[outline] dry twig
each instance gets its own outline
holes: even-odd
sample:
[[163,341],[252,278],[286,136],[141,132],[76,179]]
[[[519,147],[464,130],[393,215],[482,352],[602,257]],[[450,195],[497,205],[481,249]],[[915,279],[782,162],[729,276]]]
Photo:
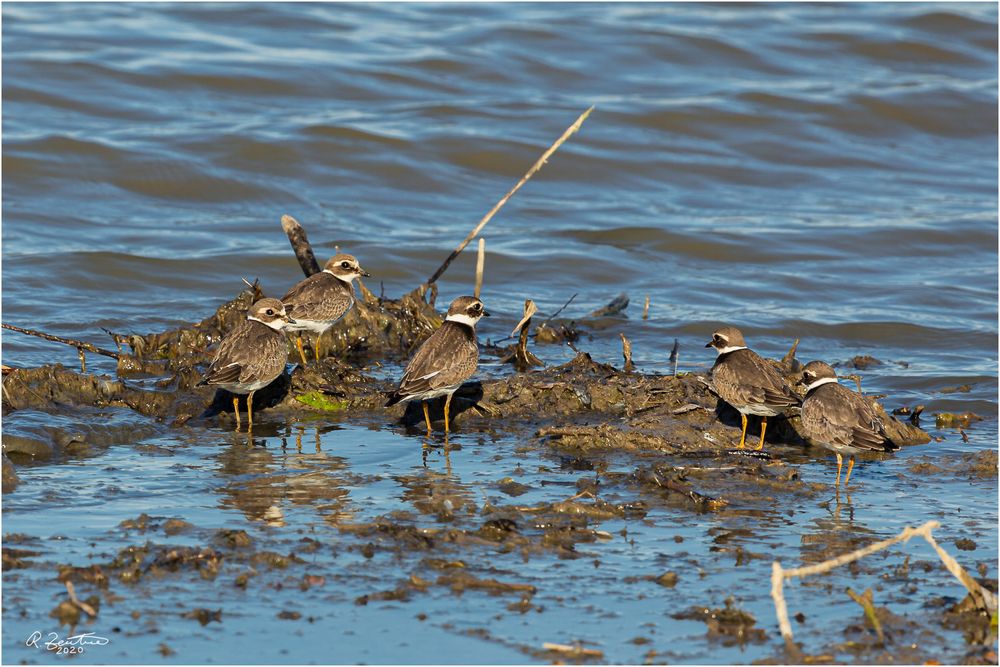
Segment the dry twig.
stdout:
[[795,359],[796,352],[800,341],[800,339],[796,339],[788,352],[784,356],[781,361],[782,365],[786,368],[792,368],[793,363]]
[[862,606],[866,617],[876,632],[880,645],[885,644],[885,637],[874,606],[872,590],[869,588],[865,590],[863,594],[859,595],[849,587],[846,590],[847,595],[860,605]]
[[622,344],[624,362],[623,369],[626,373],[632,371],[635,367],[632,361],[632,349],[630,340],[622,333],[620,333]]
[[542,645],[545,650],[568,654],[574,656],[581,656],[599,658],[603,658],[604,655],[602,651],[595,649],[584,648],[578,645],[568,645],[546,642]]
[[70,602],[93,618],[97,617],[97,613],[91,605],[78,599],[73,582],[68,579],[64,582],[69,596]]
[[559,309],[545,319],[540,326],[544,326],[550,321],[561,313],[567,306],[571,304],[576,297],[577,297],[578,293],[574,293]]
[[519,332],[519,339],[513,354],[503,360],[514,364],[519,371],[524,371],[533,366],[539,366],[543,365],[540,359],[526,348],[529,334],[531,318],[537,311],[537,307],[532,300],[526,299],[524,306],[524,313],[522,319],[512,331],[511,336]]
[[780,631],[788,646],[792,646],[793,636],[783,593],[783,584],[785,579],[821,574],[901,542],[906,542],[911,538],[916,536],[923,537],[935,550],[945,566],[966,588],[977,605],[991,614],[997,612],[997,596],[981,586],[948,554],[938,545],[931,534],[932,529],[940,527],[940,522],[930,521],[915,529],[906,526],[899,535],[815,565],[785,570],[778,561],[774,561],[772,567],[772,586],[771,590]]
[[497,202],[494,206],[480,221],[476,226],[446,259],[442,264],[428,280],[427,285],[434,284],[447,269],[451,263],[513,195],[546,163],[549,158],[571,135],[577,131],[593,110],[592,106],[578,117],[576,121],[550,146],[506,195]]
[[477,299],[480,298],[481,291],[483,280],[485,256],[485,238],[479,238],[478,253],[476,269],[474,295]]
[[850,379],[855,381],[859,395],[863,393],[861,384],[862,380],[861,376],[857,374],[850,374],[843,377],[846,379]]
[[123,356],[119,353],[100,348],[90,343],[61,337],[30,329],[23,328],[4,323],[0,324],[3,328],[52,341],[72,346],[77,349],[81,364],[81,373],[86,373],[85,351],[100,354],[118,360]]

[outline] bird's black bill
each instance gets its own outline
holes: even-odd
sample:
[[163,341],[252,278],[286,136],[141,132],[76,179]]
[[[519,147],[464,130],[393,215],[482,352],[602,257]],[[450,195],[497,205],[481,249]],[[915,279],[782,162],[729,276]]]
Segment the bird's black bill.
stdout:
[[705,348],[708,348],[713,347],[714,341],[709,341],[705,346]]
[[489,317],[491,316],[490,313],[484,310],[482,314],[485,317]]
[[369,272],[362,270],[360,274],[363,277],[371,277],[371,275]]

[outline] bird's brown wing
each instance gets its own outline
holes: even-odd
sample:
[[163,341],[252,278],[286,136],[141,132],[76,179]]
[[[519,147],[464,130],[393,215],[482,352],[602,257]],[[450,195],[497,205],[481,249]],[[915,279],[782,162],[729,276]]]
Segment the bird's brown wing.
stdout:
[[718,394],[730,405],[768,405],[778,408],[791,407],[799,404],[800,400],[770,363],[751,350],[746,349],[730,352],[724,363],[717,363],[712,370],[712,374]]
[[250,321],[244,319],[226,336],[222,340],[209,367],[201,382],[205,384],[227,384],[238,382],[243,370],[243,359],[240,350],[244,345],[250,329]]
[[305,279],[294,286],[281,298],[290,317],[311,320],[332,320],[337,319],[347,312],[353,304],[354,300],[353,286],[344,283],[328,273],[320,272]]
[[227,336],[223,339],[210,366],[203,379],[204,384],[229,384],[276,377],[284,370],[286,358],[287,344],[283,336],[261,323],[248,320],[244,320]]
[[803,406],[802,423],[807,436],[811,439],[823,443],[871,451],[892,451],[896,447],[886,439],[883,426],[872,408],[863,397],[840,385],[831,383],[817,388]]
[[402,397],[418,394],[440,388],[452,386],[462,383],[475,372],[478,362],[478,349],[474,333],[465,326],[447,321],[423,343],[408,363],[396,394]]

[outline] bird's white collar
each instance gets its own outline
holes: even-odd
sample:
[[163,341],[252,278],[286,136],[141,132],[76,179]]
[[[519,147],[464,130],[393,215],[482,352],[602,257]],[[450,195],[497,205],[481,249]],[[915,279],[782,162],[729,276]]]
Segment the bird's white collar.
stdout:
[[446,321],[450,321],[460,323],[475,328],[479,318],[473,318],[463,313],[446,316]]
[[717,350],[719,356],[720,355],[725,354],[740,350],[747,349],[747,346],[728,346]]
[[269,323],[263,321],[258,318],[252,316],[248,316],[247,319],[261,323],[276,331],[280,331],[287,324],[284,320],[278,319],[273,321]]
[[352,284],[353,280],[359,277],[359,274],[351,274],[348,278],[335,274],[331,271],[323,268],[322,272],[326,273],[334,277],[344,283],[350,285]]
[[807,393],[820,386],[831,383],[836,383],[838,382],[836,378],[831,378],[827,377],[825,378],[821,378],[807,385],[806,389]]

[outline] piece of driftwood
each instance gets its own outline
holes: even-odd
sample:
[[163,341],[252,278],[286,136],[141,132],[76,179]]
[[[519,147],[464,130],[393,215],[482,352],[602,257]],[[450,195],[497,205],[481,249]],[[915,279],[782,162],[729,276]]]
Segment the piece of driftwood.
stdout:
[[601,650],[585,648],[578,645],[568,645],[549,642],[545,642],[542,646],[544,650],[564,654],[573,658],[580,657],[584,657],[601,659],[604,655]]
[[772,584],[771,593],[781,634],[790,649],[794,649],[793,635],[783,592],[783,584],[786,579],[821,574],[869,555],[916,536],[924,538],[936,552],[948,571],[956,577],[968,591],[976,607],[991,615],[997,612],[997,595],[984,588],[977,582],[946,552],[937,543],[930,532],[941,525],[938,521],[929,521],[917,528],[906,527],[898,535],[832,559],[814,565],[784,570],[778,560],[772,563]]
[[4,323],[0,324],[3,328],[52,341],[75,347],[79,350],[100,354],[117,360],[121,356],[119,353],[101,348],[87,342],[60,337],[35,330],[32,330]]
[[629,372],[633,371],[635,367],[632,360],[632,348],[630,340],[626,337],[624,333],[620,333],[620,337],[622,342],[622,348],[624,361],[623,368],[624,371]]
[[591,318],[599,318],[614,315],[620,313],[626,309],[629,304],[629,298],[627,294],[621,293],[605,306],[589,313],[586,317]]
[[319,272],[321,268],[316,259],[304,229],[296,219],[289,215],[283,215],[281,219],[281,225],[287,236],[302,270],[307,277]]
[[77,350],[81,366],[81,373],[86,373],[86,361],[85,352],[90,352],[100,354],[121,361],[123,356],[119,353],[104,349],[87,342],[60,337],[35,330],[32,330],[4,323],[0,325],[6,329],[75,347]]
[[535,355],[527,349],[527,344],[532,316],[537,312],[537,305],[530,299],[526,299],[524,306],[523,317],[511,332],[511,336],[518,334],[518,342],[513,352],[503,359],[503,363],[513,363],[518,370],[523,372],[533,366],[543,366],[543,362]]
[[795,372],[797,362],[795,356],[800,340],[796,339],[791,347],[781,360],[781,363],[786,372]]

